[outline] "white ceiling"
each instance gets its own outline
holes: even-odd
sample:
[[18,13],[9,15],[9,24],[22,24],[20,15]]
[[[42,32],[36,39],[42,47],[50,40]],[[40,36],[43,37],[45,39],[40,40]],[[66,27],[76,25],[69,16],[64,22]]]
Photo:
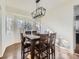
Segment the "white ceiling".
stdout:
[[[7,0],[7,6],[15,8],[22,10],[24,10],[28,12],[32,12],[36,7],[35,0]],[[44,7],[49,10],[49,9],[54,8],[59,5],[60,5],[65,2],[69,0],[41,0],[40,3],[40,5]]]

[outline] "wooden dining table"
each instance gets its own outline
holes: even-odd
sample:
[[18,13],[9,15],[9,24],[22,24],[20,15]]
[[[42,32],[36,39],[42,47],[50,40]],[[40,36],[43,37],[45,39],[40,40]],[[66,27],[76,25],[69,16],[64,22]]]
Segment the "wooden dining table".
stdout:
[[40,38],[41,37],[36,35],[30,34],[32,35],[25,35],[25,37],[31,41],[31,59],[34,59],[35,54],[35,50],[34,52],[35,48],[35,44],[37,40],[38,42]]

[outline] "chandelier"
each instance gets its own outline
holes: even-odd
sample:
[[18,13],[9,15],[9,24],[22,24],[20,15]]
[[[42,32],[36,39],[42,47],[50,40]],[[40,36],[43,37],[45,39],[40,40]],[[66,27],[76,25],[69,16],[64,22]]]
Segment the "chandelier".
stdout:
[[[37,18],[44,16],[46,12],[46,9],[42,7],[37,7],[36,10],[35,10],[32,12],[32,16],[34,19]],[[41,0],[36,0],[36,6],[40,1]]]

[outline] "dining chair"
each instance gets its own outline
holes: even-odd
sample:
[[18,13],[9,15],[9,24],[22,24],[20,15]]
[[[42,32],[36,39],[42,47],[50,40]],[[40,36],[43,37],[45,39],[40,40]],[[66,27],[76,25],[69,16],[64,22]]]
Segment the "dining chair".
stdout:
[[36,44],[36,49],[35,47],[36,51],[35,49],[36,53],[36,57],[39,59],[49,59],[48,56],[49,58],[48,54],[49,48],[50,46],[46,43],[48,43],[48,35],[46,34],[42,34],[41,33],[40,38],[39,44]]
[[[56,37],[56,33],[50,33],[50,35],[39,35],[41,36],[40,41],[40,43],[36,45],[36,55],[38,58],[39,59],[52,59],[50,58],[55,59],[55,43]],[[50,56],[51,54],[51,58]]]
[[50,54],[52,55],[51,58],[54,59],[55,59],[55,47],[56,37],[56,33],[51,33],[50,36],[50,50],[51,50]]
[[21,33],[21,53],[22,59],[23,59],[27,58],[28,53],[30,52],[30,48],[31,44],[28,40],[29,39],[26,39],[23,35],[23,33]]

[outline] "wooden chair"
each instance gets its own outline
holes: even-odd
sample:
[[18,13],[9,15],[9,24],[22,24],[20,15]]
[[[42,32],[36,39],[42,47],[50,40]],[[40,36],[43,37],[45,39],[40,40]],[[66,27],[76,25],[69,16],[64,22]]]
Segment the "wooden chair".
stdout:
[[41,37],[40,42],[37,46],[36,44],[36,52],[39,52],[37,53],[36,53],[38,58],[39,59],[50,59],[50,58],[50,54],[52,57],[51,58],[54,59],[55,59],[55,43],[56,37],[56,33],[52,33],[49,35],[40,35]]
[[48,34],[41,34],[40,37],[41,37],[39,43],[40,44],[36,44],[36,57],[39,59],[48,59],[48,52],[49,48],[48,41]]
[[55,45],[56,37],[56,33],[51,33],[50,36],[50,47],[51,51],[52,59],[55,59]]
[[27,58],[25,56],[27,52],[27,55],[30,51],[30,49],[31,43],[26,41],[26,39],[23,35],[23,33],[21,33],[21,53],[22,59],[23,59]]

